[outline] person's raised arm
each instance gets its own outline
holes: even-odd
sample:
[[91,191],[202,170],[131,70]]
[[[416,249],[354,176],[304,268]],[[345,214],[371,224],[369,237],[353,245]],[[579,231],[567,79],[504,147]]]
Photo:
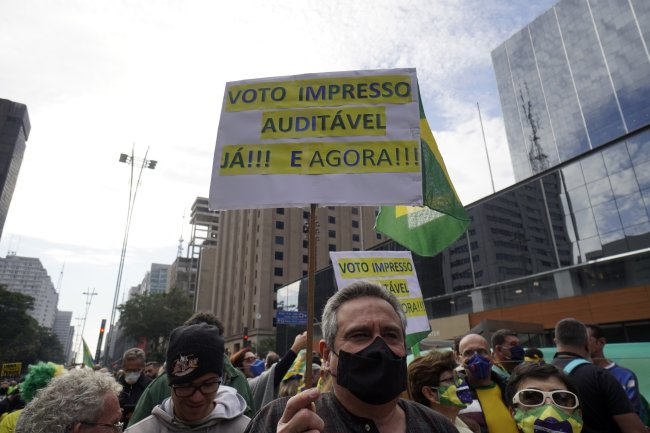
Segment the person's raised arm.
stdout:
[[280,359],[275,367],[274,380],[274,386],[277,387],[295,360],[299,352],[306,347],[307,337],[306,331],[295,336],[294,342],[288,352]]

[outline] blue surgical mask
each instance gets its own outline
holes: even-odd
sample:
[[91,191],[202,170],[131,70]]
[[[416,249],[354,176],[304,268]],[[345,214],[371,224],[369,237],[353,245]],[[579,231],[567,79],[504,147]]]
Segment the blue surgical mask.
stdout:
[[258,360],[251,364],[249,368],[251,373],[256,377],[262,374],[265,370],[265,368],[264,361],[260,360]]

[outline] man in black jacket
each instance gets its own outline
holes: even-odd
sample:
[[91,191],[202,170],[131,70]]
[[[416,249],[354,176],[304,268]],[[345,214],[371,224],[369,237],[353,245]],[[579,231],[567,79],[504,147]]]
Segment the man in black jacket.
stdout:
[[567,318],[559,321],[555,328],[555,341],[557,349],[552,364],[567,373],[577,388],[584,422],[583,433],[642,433],[646,431],[639,417],[635,412],[623,389],[613,376],[605,370],[592,364],[589,360],[589,351],[587,330],[584,324],[573,318]]
[[145,355],[144,351],[138,348],[130,348],[123,354],[122,365],[123,374],[119,377],[118,381],[123,388],[119,396],[119,402],[123,412],[123,421],[126,425],[139,399],[151,381],[151,379],[144,374],[145,360]]

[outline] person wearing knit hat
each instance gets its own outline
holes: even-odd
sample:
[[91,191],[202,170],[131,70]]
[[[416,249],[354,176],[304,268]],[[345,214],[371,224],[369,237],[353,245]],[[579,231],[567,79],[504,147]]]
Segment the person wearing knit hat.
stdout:
[[150,416],[129,427],[126,431],[132,433],[179,432],[205,431],[211,433],[242,433],[250,420],[244,413],[247,407],[245,400],[233,388],[220,384],[224,366],[224,342],[217,327],[203,323],[178,327],[171,332],[166,357],[166,373],[172,390],[171,396],[154,408]]

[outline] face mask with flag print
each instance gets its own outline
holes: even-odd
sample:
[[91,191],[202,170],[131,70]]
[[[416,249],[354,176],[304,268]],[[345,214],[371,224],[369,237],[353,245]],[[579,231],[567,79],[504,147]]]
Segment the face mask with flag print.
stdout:
[[518,427],[522,433],[580,433],[583,426],[583,421],[577,409],[571,416],[551,404],[547,404],[542,406],[527,410],[523,410],[520,408],[515,409],[514,419]]
[[450,385],[448,386],[441,386],[437,387],[438,401],[443,406],[449,406],[453,407],[466,408],[472,400],[471,396],[471,392],[469,392],[469,388],[465,385],[470,396],[470,402],[465,402],[461,399],[462,393],[459,394],[459,388],[455,385]]
[[464,374],[463,372],[458,371],[454,371],[454,377],[453,379],[456,390],[455,391],[456,395],[461,403],[465,405],[465,407],[472,403],[473,397]]

